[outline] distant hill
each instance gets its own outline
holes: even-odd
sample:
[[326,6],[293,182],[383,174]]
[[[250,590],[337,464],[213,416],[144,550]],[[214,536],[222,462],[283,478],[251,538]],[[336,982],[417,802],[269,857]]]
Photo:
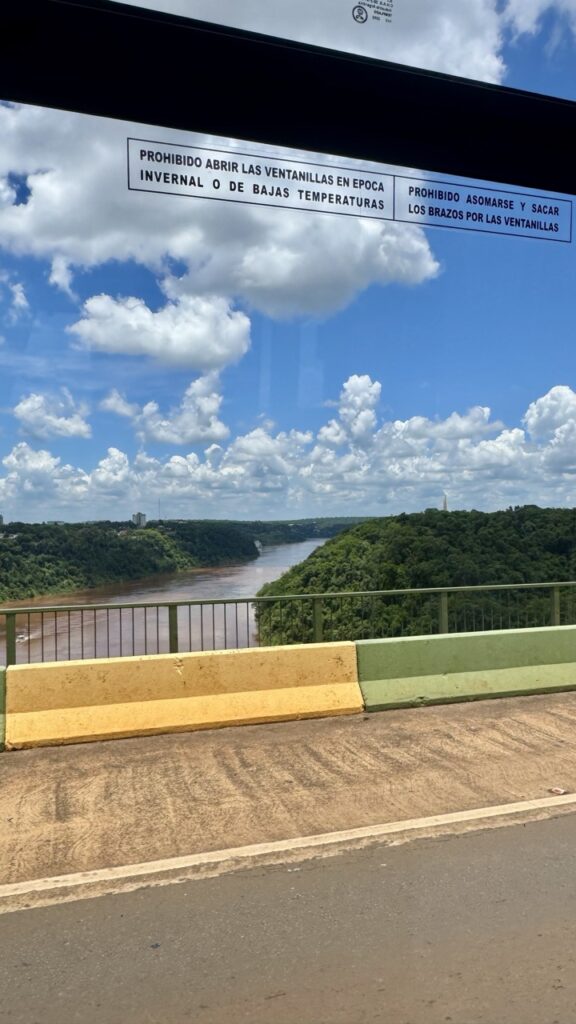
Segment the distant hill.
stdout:
[[[276,581],[261,588],[260,596],[337,592],[566,581],[576,578],[576,510],[525,506],[492,513],[430,510],[367,521],[332,539]],[[325,635],[327,639],[356,639],[364,636],[411,635],[438,631],[438,598],[407,596],[400,599],[334,600],[325,602]],[[497,628],[513,625],[550,624],[550,595],[535,590],[530,594],[502,595],[495,591],[488,595],[451,598],[451,627],[468,628]],[[281,621],[279,606],[260,612],[261,642],[295,642],[312,639],[312,610],[309,602],[304,614],[296,604],[283,608]],[[568,595],[563,595],[563,615],[574,612],[567,607]]]
[[277,544],[298,542],[316,538],[330,538],[354,526],[366,521],[366,517],[322,517],[297,520],[277,521],[261,521],[233,522],[234,527],[244,531],[252,538],[256,539],[264,546]]
[[0,601],[23,599],[46,594],[72,592],[118,581],[136,580],[159,574],[168,574],[187,569],[243,563],[258,558],[260,546],[331,536],[360,520],[339,518],[268,522],[249,522],[190,520],[163,520],[152,522],[140,530],[129,522],[57,523],[35,524],[13,522],[0,527]]
[[252,539],[230,526],[221,524],[192,526],[177,533],[152,526],[137,530],[131,523],[100,522],[87,524],[34,524],[12,523],[0,529],[0,600],[21,599],[49,593],[63,593],[98,586],[114,581],[133,580],[196,567],[247,561],[259,555]]

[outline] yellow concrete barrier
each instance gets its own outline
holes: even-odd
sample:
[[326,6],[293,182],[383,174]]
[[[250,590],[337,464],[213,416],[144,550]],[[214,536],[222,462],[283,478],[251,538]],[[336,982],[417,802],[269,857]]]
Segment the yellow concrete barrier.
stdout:
[[346,642],[214,652],[88,660],[9,667],[6,682],[6,747],[10,749],[207,728],[361,712],[363,705],[358,679],[355,643]]

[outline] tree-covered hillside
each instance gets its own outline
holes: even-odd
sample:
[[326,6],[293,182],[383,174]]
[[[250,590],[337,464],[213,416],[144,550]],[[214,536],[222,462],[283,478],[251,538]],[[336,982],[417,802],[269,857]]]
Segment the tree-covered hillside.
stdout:
[[[271,545],[300,542],[316,538],[330,538],[362,522],[366,522],[366,517],[323,517],[297,520],[217,521],[221,525],[230,525],[264,547]],[[171,522],[166,524],[172,529],[178,530],[182,524],[178,522]],[[215,521],[203,521],[214,525]]]
[[360,520],[339,518],[276,522],[249,522],[190,520],[164,520],[149,522],[145,528],[139,530],[130,522],[61,523],[35,524],[13,522],[0,527],[0,601],[23,599],[50,593],[67,593],[116,581],[133,580],[187,569],[244,563],[258,557],[259,546],[302,541],[310,538],[331,536]]
[[168,523],[137,529],[128,523],[103,522],[91,524],[34,524],[12,523],[0,529],[0,600],[21,599],[49,593],[61,593],[98,586],[112,581],[131,580],[198,567],[242,562],[257,557],[258,552],[253,540],[229,524],[211,524],[195,523],[183,524],[179,530],[171,530]]
[[[429,511],[368,521],[331,540],[276,581],[264,586],[259,594],[268,597],[284,594],[329,593],[347,591],[370,591],[575,580],[576,576],[576,510],[525,506],[494,513]],[[438,631],[439,598],[408,596],[398,598],[327,600],[323,602],[324,635],[330,639],[356,639],[363,636],[418,634]],[[493,628],[550,623],[550,593],[537,591],[450,598],[450,628]],[[312,604],[261,608],[260,629],[262,642],[295,642],[312,639]],[[563,595],[563,615],[567,615],[567,595]]]

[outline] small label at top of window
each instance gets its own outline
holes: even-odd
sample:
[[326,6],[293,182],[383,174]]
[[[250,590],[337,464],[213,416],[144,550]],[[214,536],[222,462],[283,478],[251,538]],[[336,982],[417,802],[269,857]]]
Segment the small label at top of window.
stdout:
[[392,19],[394,0],[361,0],[361,2],[353,4],[351,9],[352,17],[355,23],[359,25],[367,25],[375,22],[379,22],[384,24],[391,23]]

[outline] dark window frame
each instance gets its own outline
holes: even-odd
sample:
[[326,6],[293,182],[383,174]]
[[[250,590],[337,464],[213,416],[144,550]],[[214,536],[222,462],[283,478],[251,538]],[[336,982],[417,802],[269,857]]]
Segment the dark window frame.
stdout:
[[0,16],[0,95],[2,99],[290,148],[295,148],[441,173],[570,194],[575,190],[569,142],[576,137],[576,102],[501,87],[156,12],[106,0],[3,0]]

